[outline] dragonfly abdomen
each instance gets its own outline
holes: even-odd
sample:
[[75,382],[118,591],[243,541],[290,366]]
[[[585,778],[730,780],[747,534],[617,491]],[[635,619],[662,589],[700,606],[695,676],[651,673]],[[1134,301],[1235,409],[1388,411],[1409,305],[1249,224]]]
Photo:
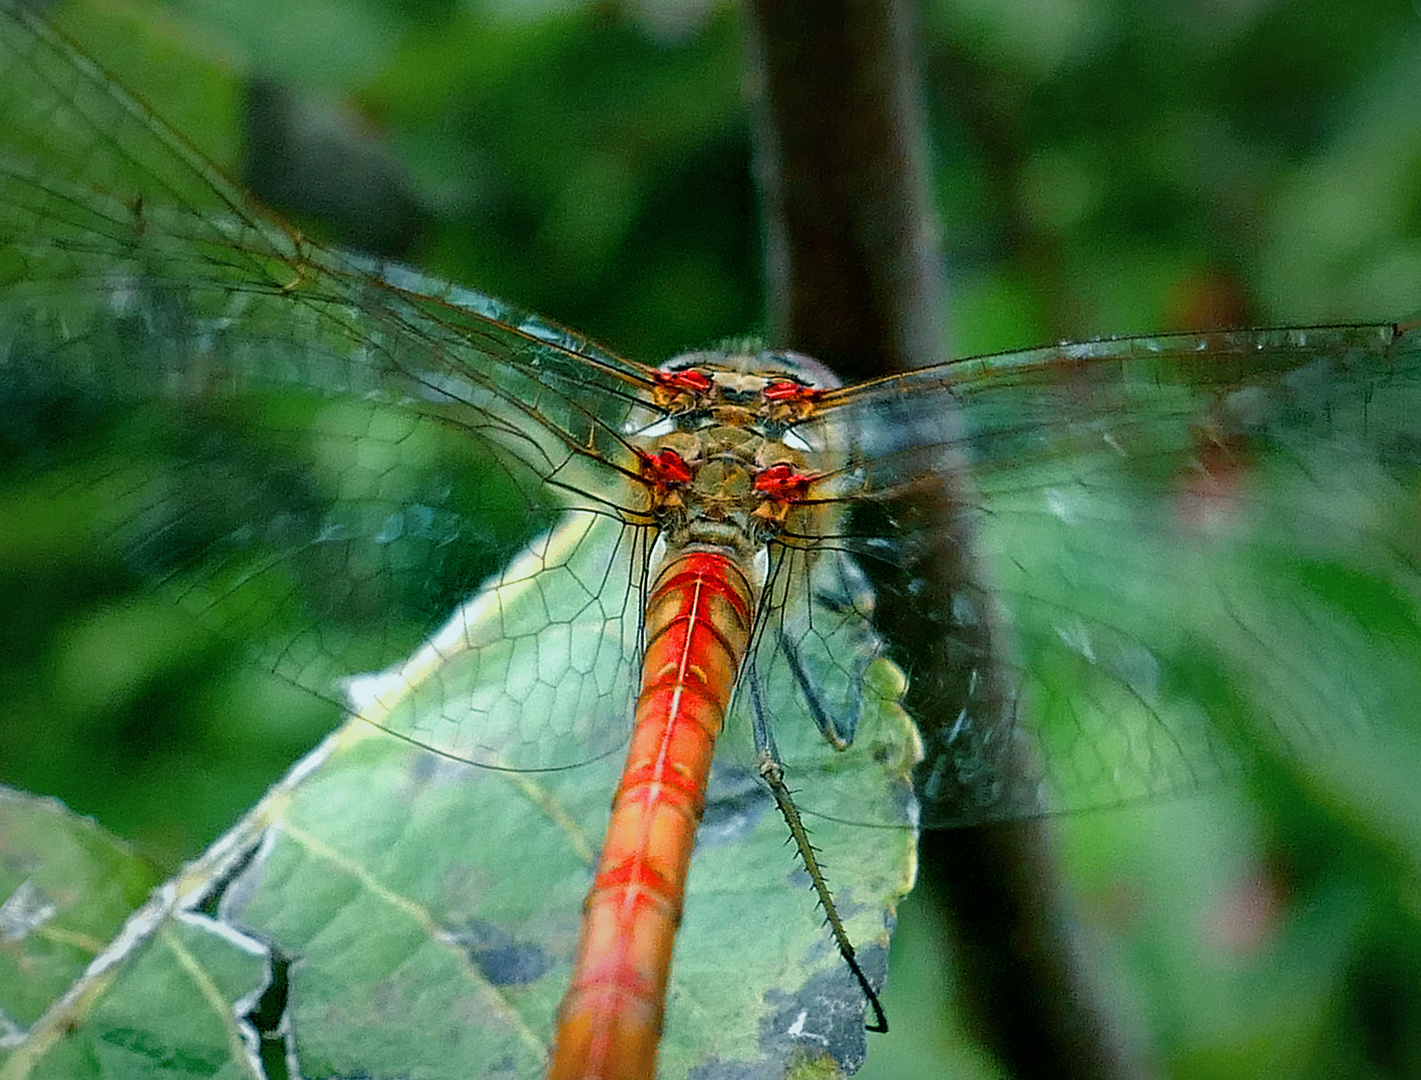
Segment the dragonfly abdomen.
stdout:
[[549,1080],[653,1077],[674,941],[681,914],[689,865],[715,747],[750,636],[756,589],[734,555],[717,549],[693,548],[668,556],[648,597],[645,621],[646,647],[633,734],[594,881],[587,899],[570,989],[563,1000],[549,1071]]

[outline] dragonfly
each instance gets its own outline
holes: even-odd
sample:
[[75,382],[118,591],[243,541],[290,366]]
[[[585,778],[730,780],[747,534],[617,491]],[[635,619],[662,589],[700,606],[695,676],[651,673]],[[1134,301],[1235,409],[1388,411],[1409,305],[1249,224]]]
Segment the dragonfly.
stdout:
[[[1240,736],[1300,748],[1369,730],[1418,690],[1405,627],[1415,624],[1421,385],[1415,331],[1394,324],[1195,334],[1090,342],[959,361],[845,388],[813,360],[779,349],[711,349],[644,366],[475,291],[432,281],[404,267],[322,247],[260,208],[82,53],[22,8],[6,6],[3,23],[0,366],[23,423],[12,444],[23,476],[62,475],[56,491],[94,497],[93,532],[123,570],[253,651],[282,680],[339,701],[386,739],[531,786],[624,765],[601,794],[615,805],[568,968],[548,1076],[653,1075],[688,868],[713,769],[760,784],[791,821],[845,822],[864,845],[911,844],[911,832],[1107,805],[1208,783],[1238,766]],[[784,778],[891,758],[876,795],[847,802]],[[926,669],[884,629],[913,621],[932,628],[952,662]],[[1229,663],[1219,657],[1266,656],[1211,697],[1199,688]],[[970,539],[972,572],[935,588],[937,566]],[[922,734],[879,735],[906,700]],[[1282,596],[1269,592],[1284,558],[1304,579]],[[921,509],[947,491],[954,531]],[[1392,596],[1388,627],[1359,598]]]

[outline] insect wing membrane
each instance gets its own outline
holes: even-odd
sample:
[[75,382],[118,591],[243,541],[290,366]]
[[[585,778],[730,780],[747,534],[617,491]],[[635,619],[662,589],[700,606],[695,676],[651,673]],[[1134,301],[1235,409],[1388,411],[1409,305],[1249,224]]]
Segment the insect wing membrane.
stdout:
[[[602,566],[585,565],[571,595],[590,590],[626,626],[636,603],[626,574],[607,576],[610,562],[627,554],[620,522],[644,509],[645,499],[627,478],[636,461],[620,435],[646,373],[569,334],[468,290],[438,285],[405,270],[319,248],[251,206],[239,190],[48,29],[9,7],[0,26],[5,142],[0,152],[0,280],[6,311],[0,343],[7,459],[20,473],[41,468],[54,489],[89,494],[78,516],[89,543],[106,553],[114,579],[158,583],[209,627],[254,646],[264,666],[299,686],[343,704],[342,679],[398,662],[451,618],[462,602],[534,537],[552,531],[570,505],[612,521]],[[485,749],[489,763],[522,767],[576,764],[620,742],[625,730],[611,722],[601,742],[562,742],[556,729],[519,737],[524,754]],[[452,737],[451,754],[473,743],[455,718],[471,706],[446,679],[436,725]],[[564,563],[538,585],[552,595],[570,586]],[[544,617],[555,636],[570,628],[566,614],[549,608]],[[623,693],[618,675],[603,673],[600,693]],[[582,670],[592,661],[563,651],[563,664]],[[525,607],[520,632],[532,633]]]
[[[856,389],[826,404],[824,421],[856,434],[842,482],[859,488],[843,541],[875,586],[877,619],[909,676],[908,705],[924,734],[927,755],[917,775],[927,824],[950,825],[1109,805],[1208,785],[1240,771],[1256,753],[1310,761],[1322,747],[1413,745],[1404,725],[1417,689],[1418,555],[1414,529],[1421,464],[1421,357],[1415,334],[1376,326],[1122,339],[954,363]],[[942,541],[942,522],[952,521],[971,546]]]

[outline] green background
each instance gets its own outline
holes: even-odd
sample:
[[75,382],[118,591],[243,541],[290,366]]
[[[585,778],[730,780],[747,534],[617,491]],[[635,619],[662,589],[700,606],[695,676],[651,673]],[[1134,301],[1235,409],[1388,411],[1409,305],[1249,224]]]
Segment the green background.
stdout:
[[[1023,347],[1057,339],[1229,323],[1276,324],[1403,318],[1421,308],[1421,19],[1407,3],[1135,3],[962,0],[922,7],[918,31],[949,282],[944,355]],[[317,117],[335,115],[359,134],[377,222],[407,213],[391,238],[411,261],[587,332],[611,348],[646,361],[758,327],[763,316],[740,36],[733,8],[712,4],[209,2],[156,6],[136,2],[56,9],[60,23],[216,160],[240,173],[243,88],[258,74],[295,89]],[[1287,776],[1061,822],[1061,848],[1106,995],[1167,1076],[1421,1076],[1421,848],[1410,846],[1421,820],[1381,823]],[[0,724],[0,781],[61,798],[138,844],[165,872],[198,852],[335,719],[327,709],[240,666],[222,646],[173,641],[165,605],[133,597],[79,613],[63,653],[36,659],[44,686],[9,693]],[[950,944],[922,909],[905,911],[887,1002],[895,1033],[874,1043],[865,1076],[993,1075],[941,996],[951,991]],[[7,610],[35,600],[12,575]],[[361,192],[325,159],[315,172]],[[36,724],[35,700],[64,704]]]

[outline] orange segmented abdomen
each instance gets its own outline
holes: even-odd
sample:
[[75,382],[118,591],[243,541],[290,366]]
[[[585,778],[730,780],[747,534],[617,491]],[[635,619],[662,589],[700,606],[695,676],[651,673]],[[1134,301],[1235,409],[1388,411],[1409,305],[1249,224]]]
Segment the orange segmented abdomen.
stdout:
[[586,901],[571,985],[562,1003],[548,1080],[653,1078],[675,934],[681,917],[687,873],[715,746],[749,639],[755,596],[747,575],[728,553],[695,549],[668,559],[649,595],[645,620],[646,652],[632,738],[595,878]]

